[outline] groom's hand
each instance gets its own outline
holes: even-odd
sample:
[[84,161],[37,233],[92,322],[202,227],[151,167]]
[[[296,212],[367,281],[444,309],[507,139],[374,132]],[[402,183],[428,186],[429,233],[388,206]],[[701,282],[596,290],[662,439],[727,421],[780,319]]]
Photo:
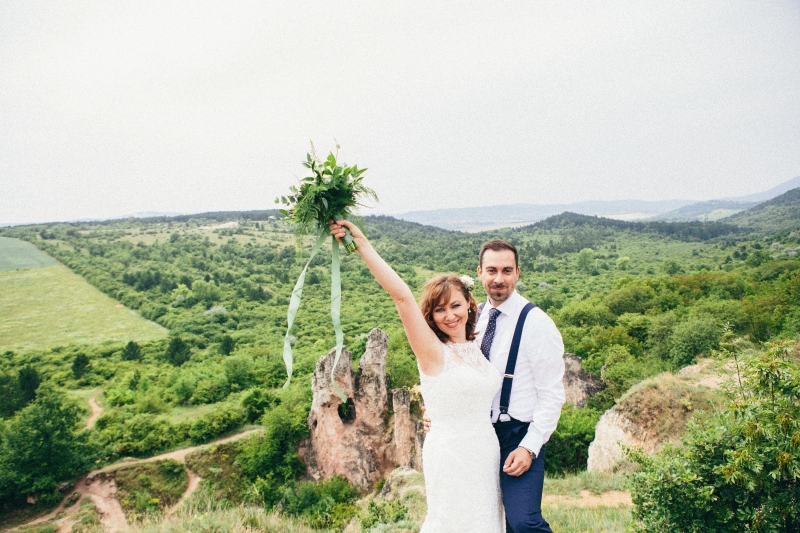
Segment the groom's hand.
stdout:
[[431,419],[426,415],[424,413],[426,409],[423,405],[422,409],[423,413],[423,421],[424,432],[427,433],[430,431],[431,427]]
[[509,455],[503,466],[503,472],[512,476],[519,476],[528,471],[532,463],[530,452],[526,448],[519,447]]

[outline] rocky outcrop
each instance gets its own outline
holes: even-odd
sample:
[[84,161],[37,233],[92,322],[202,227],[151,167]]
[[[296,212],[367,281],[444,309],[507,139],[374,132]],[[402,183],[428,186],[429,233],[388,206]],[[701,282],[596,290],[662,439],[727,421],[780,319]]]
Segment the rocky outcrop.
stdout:
[[[334,370],[335,350],[319,359],[312,377],[313,401],[308,421],[311,437],[302,443],[299,452],[307,467],[308,476],[316,480],[341,475],[354,485],[366,491],[397,467],[410,467],[419,472],[423,471],[422,452],[424,433],[419,406],[421,402],[418,392],[403,387],[389,392],[385,366],[388,347],[388,336],[377,327],[369,333],[365,354],[361,357],[356,373],[352,371],[352,354],[344,349]],[[564,379],[567,401],[579,406],[585,405],[587,399],[603,388],[602,381],[597,376],[583,371],[580,358],[572,354],[564,354],[565,370]],[[347,400],[344,404],[331,384],[331,373]]]
[[603,414],[595,429],[595,440],[589,445],[587,469],[594,472],[610,472],[618,468],[625,461],[622,447],[640,447],[648,456],[657,453],[666,442],[679,440],[689,419],[697,413],[714,410],[714,405],[721,403],[722,395],[718,389],[721,381],[720,369],[712,368],[708,361],[682,370],[676,375],[665,373],[641,382],[625,394],[616,405]]
[[602,390],[605,386],[600,377],[583,370],[581,358],[571,353],[565,353],[563,357],[565,368],[563,383],[565,389],[566,401],[571,403],[578,407],[584,407],[588,399]]
[[398,466],[407,466],[422,472],[422,456],[421,452],[425,434],[422,425],[422,421],[420,415],[412,415],[411,409],[412,405],[412,392],[405,387],[392,391],[393,398],[392,402],[393,408],[393,434],[392,438],[394,458],[394,463]]
[[623,460],[623,453],[622,446],[641,446],[647,454],[655,454],[660,448],[661,443],[656,441],[643,439],[640,428],[635,424],[622,412],[613,408],[607,411],[600,419],[595,429],[595,438],[590,445],[588,453],[587,470],[591,472],[612,472]]
[[[420,418],[412,414],[412,395],[406,388],[391,391],[391,407],[385,368],[389,337],[377,328],[370,331],[365,352],[354,375],[352,370],[351,353],[344,349],[334,370],[335,349],[319,360],[312,378],[313,401],[308,420],[311,437],[302,443],[299,452],[307,467],[308,476],[316,480],[340,475],[365,492],[397,466],[409,466],[421,469],[421,447],[424,437]],[[332,370],[335,381],[347,399],[344,404],[330,383]]]

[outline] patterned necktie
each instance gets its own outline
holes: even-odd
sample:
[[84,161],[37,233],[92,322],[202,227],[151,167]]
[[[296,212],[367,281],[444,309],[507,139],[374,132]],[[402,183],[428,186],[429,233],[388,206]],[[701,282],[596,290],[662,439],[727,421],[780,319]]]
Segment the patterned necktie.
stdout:
[[496,318],[501,313],[496,307],[489,310],[489,319],[481,345],[481,350],[488,361],[491,346],[494,338],[496,327]]

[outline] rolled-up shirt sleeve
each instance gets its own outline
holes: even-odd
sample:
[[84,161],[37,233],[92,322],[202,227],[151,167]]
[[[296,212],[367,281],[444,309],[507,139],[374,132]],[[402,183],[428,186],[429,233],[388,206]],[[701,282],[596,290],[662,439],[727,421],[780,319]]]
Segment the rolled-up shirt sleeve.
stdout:
[[557,427],[562,407],[565,402],[565,393],[563,384],[564,366],[563,358],[564,348],[562,337],[552,319],[543,312],[536,313],[536,320],[526,323],[522,340],[524,344],[520,348],[520,355],[524,355],[533,372],[535,388],[532,408],[533,420],[520,445],[539,455],[542,447],[548,440]]

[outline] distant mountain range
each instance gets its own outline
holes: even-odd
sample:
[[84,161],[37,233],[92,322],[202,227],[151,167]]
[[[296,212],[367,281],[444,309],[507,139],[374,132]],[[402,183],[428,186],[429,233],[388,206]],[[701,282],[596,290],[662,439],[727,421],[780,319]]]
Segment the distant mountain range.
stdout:
[[457,208],[423,211],[413,211],[394,216],[401,219],[451,230],[474,232],[505,227],[515,227],[528,225],[558,214],[566,212],[624,220],[713,221],[744,211],[793,189],[800,187],[800,175],[770,190],[745,196],[700,202],[688,200],[646,201],[636,200],[606,201],[587,201],[568,204],[518,204],[465,208]]

